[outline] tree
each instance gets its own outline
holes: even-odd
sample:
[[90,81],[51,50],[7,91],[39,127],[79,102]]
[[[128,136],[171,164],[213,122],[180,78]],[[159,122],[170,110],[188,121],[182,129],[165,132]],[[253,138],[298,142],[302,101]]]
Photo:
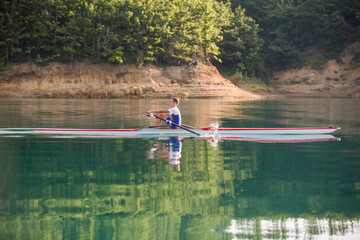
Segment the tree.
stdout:
[[263,41],[258,34],[259,30],[258,26],[253,19],[245,15],[245,9],[242,9],[240,6],[235,9],[235,13],[231,21],[231,25],[225,28],[223,41],[219,44],[221,53],[220,57],[224,65],[228,65],[232,70],[240,73],[244,76],[254,76],[261,73],[263,71],[262,62],[259,53],[262,47]]
[[315,47],[321,51],[323,55],[329,58],[333,58],[337,56],[342,49],[349,43],[359,38],[355,30],[359,25],[359,19],[356,19],[356,12],[359,12],[359,5],[357,0],[254,0],[231,0],[233,9],[240,4],[246,9],[247,15],[255,19],[262,30],[259,34],[264,41],[262,53],[266,66],[271,70],[277,70],[300,66],[302,62],[300,55],[309,48]]
[[24,53],[20,42],[23,32],[26,27],[25,24],[26,14],[24,14],[22,10],[25,8],[24,3],[13,0],[5,0],[0,3],[0,57],[0,68],[5,62],[9,62],[10,58],[14,58],[17,53]]
[[200,21],[201,32],[200,37],[200,44],[201,48],[204,52],[204,56],[206,61],[213,56],[216,56],[220,54],[218,46],[216,44],[222,40],[223,28],[229,25],[232,14],[230,8],[230,4],[224,4],[220,2],[216,2],[209,0],[207,1],[202,1],[200,7],[201,13],[202,13]]

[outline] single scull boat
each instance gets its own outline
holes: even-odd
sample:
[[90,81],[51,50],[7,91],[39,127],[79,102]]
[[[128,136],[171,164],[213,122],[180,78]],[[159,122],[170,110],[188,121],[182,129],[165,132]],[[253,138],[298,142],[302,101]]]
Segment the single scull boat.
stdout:
[[50,128],[6,128],[0,129],[0,134],[34,134],[38,135],[43,134],[72,135],[101,135],[105,136],[108,135],[133,137],[150,136],[194,136],[193,132],[200,136],[205,136],[211,134],[217,134],[223,137],[226,136],[236,136],[259,135],[291,135],[314,134],[330,134],[341,128],[336,127],[318,128],[216,128],[212,127],[204,128],[197,128],[191,129],[191,132],[183,129],[159,128],[150,128],[137,129],[84,129]]

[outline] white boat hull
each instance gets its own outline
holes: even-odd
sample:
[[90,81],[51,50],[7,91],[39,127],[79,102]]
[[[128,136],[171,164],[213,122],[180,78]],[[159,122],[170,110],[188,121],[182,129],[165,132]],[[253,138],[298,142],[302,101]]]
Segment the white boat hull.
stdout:
[[[335,132],[339,128],[225,128],[213,129],[206,128],[202,129],[190,129],[193,131],[203,136],[204,135],[217,133],[217,134],[229,136],[227,135],[266,135],[270,134],[271,135],[278,134],[282,135],[287,134],[327,134]],[[182,135],[184,134],[195,135],[183,129],[162,129],[144,128],[140,130],[135,134],[146,135],[150,134],[171,135]]]
[[[0,134],[46,134],[69,135],[104,135],[129,136],[143,136],[148,135],[159,136],[194,136],[195,134],[186,130],[182,129],[158,128],[127,129],[60,129],[52,128],[54,129],[44,128],[7,128],[3,129],[0,129]],[[291,135],[314,134],[330,134],[341,128],[330,127],[328,128],[217,128],[219,129],[211,128],[192,129],[190,130],[203,136],[217,134],[222,136],[263,135]]]
[[327,141],[339,141],[341,139],[328,134],[337,130],[337,128],[314,128],[300,129],[296,128],[278,129],[273,128],[271,129],[218,129],[217,131],[214,129],[191,129],[195,132],[201,134],[199,136],[182,129],[160,129],[154,128],[132,129],[52,129],[14,128],[8,128],[4,129],[0,129],[0,135],[12,137],[20,137],[28,135],[39,136],[45,136],[51,138],[96,138],[103,139],[132,138],[156,138],[163,137],[167,138],[172,137],[197,137],[210,140],[211,141],[242,141],[268,143],[295,143],[304,142]]

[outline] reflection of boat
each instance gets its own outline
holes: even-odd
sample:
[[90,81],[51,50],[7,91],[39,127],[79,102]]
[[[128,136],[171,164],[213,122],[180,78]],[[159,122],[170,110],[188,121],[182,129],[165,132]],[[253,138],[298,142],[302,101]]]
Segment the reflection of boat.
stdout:
[[341,128],[334,127],[320,128],[216,128],[212,127],[204,128],[192,128],[190,132],[185,129],[157,128],[148,128],[136,129],[67,129],[51,128],[15,129],[17,128],[0,129],[0,134],[46,134],[69,135],[102,135],[107,136],[107,135],[123,137],[139,137],[151,135],[152,136],[193,136],[198,133],[200,137],[215,133],[223,136],[256,135],[284,135],[293,134],[297,135],[308,134],[329,134]]
[[325,134],[307,135],[304,134],[300,135],[258,135],[238,136],[240,137],[234,136],[220,136],[219,139],[221,141],[243,141],[250,142],[271,143],[294,143],[309,142],[330,141],[341,141],[341,138],[334,137],[333,135]]
[[341,139],[325,133],[336,131],[338,128],[304,128],[250,129],[226,129],[222,128],[216,129],[212,128],[192,129],[192,130],[202,134],[198,136],[181,129],[150,128],[136,129],[39,129],[9,128],[7,129],[0,129],[0,134],[4,136],[20,136],[31,135],[47,137],[64,138],[145,138],[168,137],[197,137],[207,139],[214,142],[223,141],[245,141],[252,142],[275,143],[290,143],[324,141],[337,141]]

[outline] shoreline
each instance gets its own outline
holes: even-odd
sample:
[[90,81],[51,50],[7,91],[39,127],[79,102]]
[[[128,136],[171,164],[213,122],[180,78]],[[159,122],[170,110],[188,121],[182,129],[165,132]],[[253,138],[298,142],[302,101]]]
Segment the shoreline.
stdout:
[[159,67],[151,64],[139,67],[133,64],[119,64],[79,62],[72,64],[50,63],[46,65],[41,65],[25,63],[7,65],[8,71],[0,74],[0,98],[41,98],[48,99],[53,98],[76,99],[131,99],[164,98],[175,96],[182,98],[197,98],[202,99],[211,98],[245,100],[253,100],[275,98],[347,98],[360,99],[360,65],[354,65],[353,57],[360,52],[360,42],[356,42],[343,51],[340,55],[338,60],[330,60],[323,66],[316,68],[309,66],[276,73],[270,84],[272,90],[251,92],[251,83],[245,83],[241,86],[237,86],[220,74],[216,67],[210,65],[200,64],[190,70],[185,66],[173,66]]
[[103,63],[99,64],[84,63],[66,64],[52,63],[44,66],[25,64],[14,64],[9,66],[11,70],[9,74],[2,74],[0,77],[0,98],[72,98],[76,99],[89,98],[117,98],[121,99],[142,98],[164,98],[172,96],[178,96],[182,98],[228,98],[248,100],[252,100],[266,98],[266,96],[249,92],[236,86],[227,79],[221,76],[215,66],[200,64],[190,71],[184,66],[171,66],[162,68],[151,65],[139,67],[132,65],[115,65]]
[[292,97],[300,96],[303,97],[315,97],[328,98],[332,97],[341,98],[349,98],[360,99],[360,63],[355,60],[355,56],[360,56],[360,42],[355,42],[349,46],[340,54],[338,58],[327,61],[324,65],[317,67],[305,66],[298,69],[292,69],[275,74],[274,78],[271,83],[277,88],[277,92],[282,95],[288,95]]

